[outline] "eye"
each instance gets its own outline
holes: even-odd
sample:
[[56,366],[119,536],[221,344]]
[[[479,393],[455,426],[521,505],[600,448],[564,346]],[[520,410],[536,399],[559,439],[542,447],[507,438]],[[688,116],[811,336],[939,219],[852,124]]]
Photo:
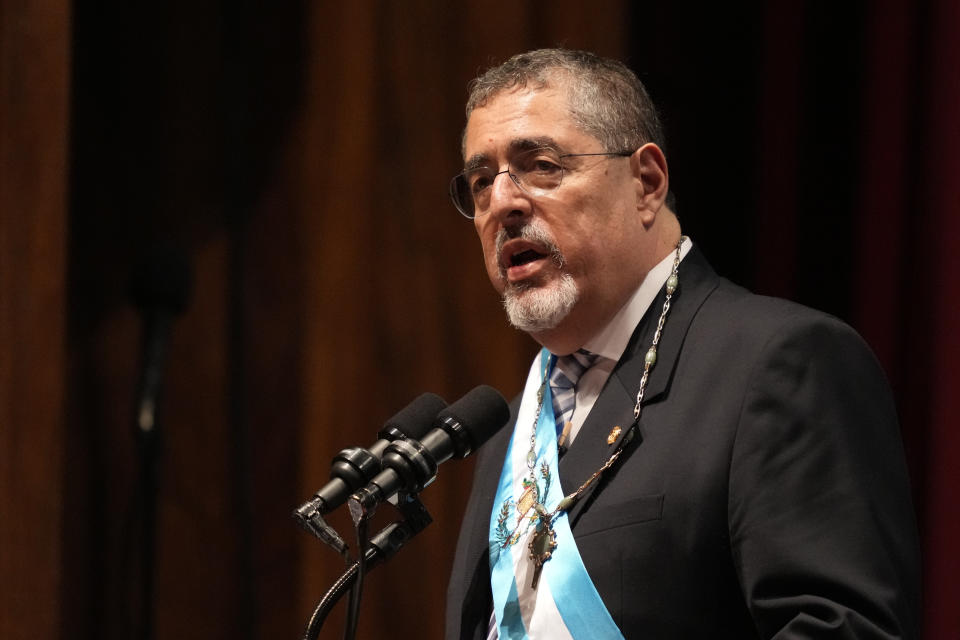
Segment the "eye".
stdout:
[[492,183],[493,172],[486,168],[482,168],[467,173],[465,177],[471,193],[478,193],[489,187]]
[[517,171],[528,174],[532,173],[544,176],[549,176],[559,173],[562,169],[559,159],[556,154],[552,149],[537,149],[521,155],[515,159],[514,164]]
[[561,168],[559,164],[550,159],[537,159],[534,163],[532,170],[543,173],[547,173],[561,170]]

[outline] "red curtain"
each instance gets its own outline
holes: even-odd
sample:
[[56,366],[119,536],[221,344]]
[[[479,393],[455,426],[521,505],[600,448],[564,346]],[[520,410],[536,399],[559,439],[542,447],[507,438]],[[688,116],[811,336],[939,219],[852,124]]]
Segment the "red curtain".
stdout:
[[[882,0],[851,11],[810,2],[783,3],[767,10],[763,28],[764,62],[761,69],[759,201],[756,288],[803,299],[803,287],[840,290],[833,312],[844,315],[872,346],[888,374],[897,399],[907,456],[911,471],[923,553],[924,638],[960,638],[960,511],[955,493],[960,484],[960,290],[960,94],[960,4],[952,0]],[[827,278],[810,279],[802,262],[818,246],[853,258]],[[845,45],[816,37],[824,23],[847,19],[853,45],[845,62],[828,59]],[[838,179],[850,186],[829,186],[811,165],[844,166],[837,156],[837,136],[852,151]],[[845,64],[846,83],[829,85],[814,76],[830,74],[830,63]],[[810,126],[818,109],[843,124],[825,128]],[[823,209],[831,212],[831,222],[815,218]],[[849,195],[842,208],[829,199]],[[809,63],[819,55],[828,58],[826,64]],[[837,239],[835,218],[844,219]]]
[[960,514],[955,493],[960,484],[960,334],[960,197],[957,192],[960,164],[960,6],[952,0],[913,4],[889,0],[875,4],[869,23],[869,75],[863,111],[865,116],[863,192],[857,227],[863,239],[856,278],[857,310],[862,331],[877,351],[892,379],[898,398],[903,431],[913,478],[924,556],[924,608],[925,638],[960,638]]

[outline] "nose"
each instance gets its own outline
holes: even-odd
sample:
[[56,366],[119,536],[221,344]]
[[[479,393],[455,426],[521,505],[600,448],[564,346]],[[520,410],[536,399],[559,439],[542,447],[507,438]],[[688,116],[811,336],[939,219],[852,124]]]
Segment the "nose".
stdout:
[[[490,198],[488,215],[492,218],[498,219],[502,224],[510,224],[510,220],[521,219],[531,212],[531,202],[529,197],[520,186],[519,183],[509,169],[497,173],[490,188]],[[500,176],[505,173],[505,177]]]

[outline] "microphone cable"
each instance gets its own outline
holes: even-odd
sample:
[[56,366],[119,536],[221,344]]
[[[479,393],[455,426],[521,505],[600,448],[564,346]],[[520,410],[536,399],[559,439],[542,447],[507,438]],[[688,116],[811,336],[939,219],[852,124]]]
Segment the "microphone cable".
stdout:
[[355,528],[358,554],[358,558],[355,564],[356,568],[356,577],[349,595],[347,616],[344,631],[344,640],[354,640],[358,623],[365,575],[367,567],[366,556],[369,545],[368,526],[369,518],[359,518],[355,523]]

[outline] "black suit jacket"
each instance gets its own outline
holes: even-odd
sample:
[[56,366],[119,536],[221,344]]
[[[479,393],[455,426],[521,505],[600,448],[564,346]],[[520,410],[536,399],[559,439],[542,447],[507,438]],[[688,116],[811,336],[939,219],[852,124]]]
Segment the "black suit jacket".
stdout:
[[[628,445],[621,463],[568,514],[581,557],[601,597],[626,638],[915,638],[918,624],[919,564],[917,536],[896,414],[885,378],[870,350],[855,332],[837,319],[786,301],[757,296],[718,277],[695,247],[680,265],[680,283],[662,336],[657,364],[648,383],[638,437]],[[491,608],[487,540],[493,498],[514,419],[479,452],[474,483],[461,531],[448,592],[446,638],[484,638]],[[572,446],[559,463],[563,491],[575,489],[606,460],[611,448],[606,439],[613,426],[629,427],[643,366],[665,295],[662,291],[638,327]]]

